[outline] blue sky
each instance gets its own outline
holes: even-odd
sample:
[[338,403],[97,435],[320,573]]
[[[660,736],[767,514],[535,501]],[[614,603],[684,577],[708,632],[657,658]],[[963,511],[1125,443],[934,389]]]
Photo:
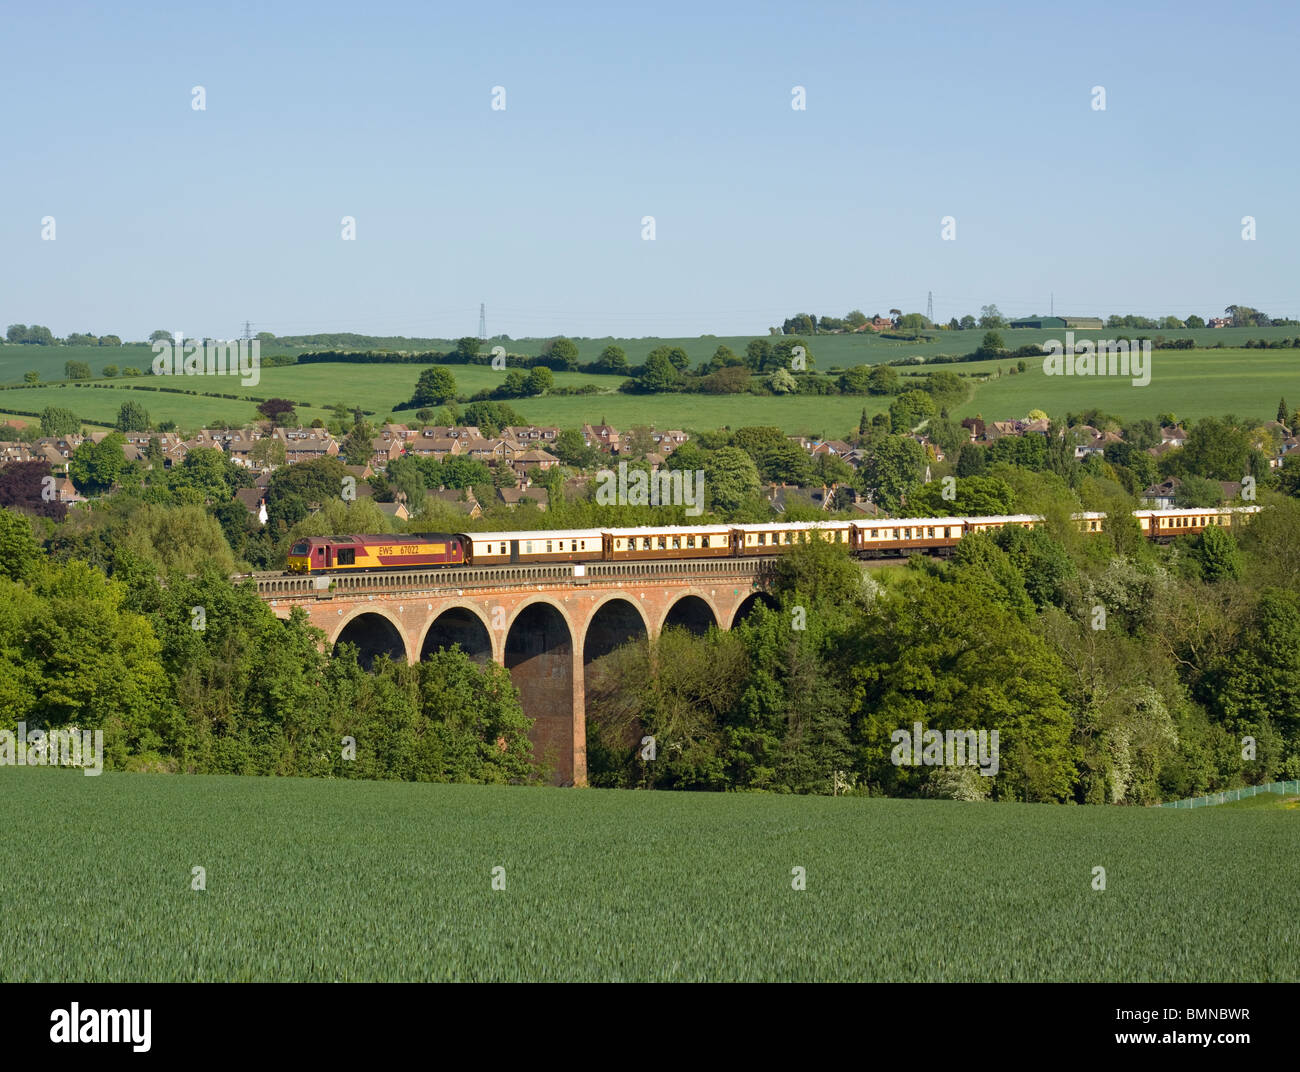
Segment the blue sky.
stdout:
[[[1057,313],[1217,314],[1230,301],[1297,316],[1296,10],[1249,3],[1221,4],[969,5],[663,2],[636,8],[590,4],[236,4],[10,5],[0,12],[5,149],[0,156],[0,320],[142,339],[153,328],[226,338],[244,324],[281,334],[333,331],[453,337],[477,331],[479,301],[487,302],[489,334],[651,335],[760,334],[792,313],[924,311],[928,290],[942,320],[994,301],[1005,314]],[[1244,215],[1256,217],[1257,241],[1240,240]],[[940,220],[956,217],[957,240],[940,240]],[[793,86],[806,86],[807,111],[791,109]],[[340,239],[342,217],[356,218],[356,241]],[[43,216],[56,218],[56,241],[41,241]],[[655,216],[656,240],[641,240],[643,215]],[[191,109],[194,85],[206,88],[206,111]],[[1106,111],[1091,108],[1094,85],[1106,87]],[[489,107],[496,85],[506,87],[505,111]]]

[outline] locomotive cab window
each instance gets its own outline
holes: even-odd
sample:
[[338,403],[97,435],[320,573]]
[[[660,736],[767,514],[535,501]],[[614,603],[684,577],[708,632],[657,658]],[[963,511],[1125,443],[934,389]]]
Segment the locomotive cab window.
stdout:
[[305,555],[309,553],[309,544],[305,541],[300,541],[294,545],[291,553],[295,555]]

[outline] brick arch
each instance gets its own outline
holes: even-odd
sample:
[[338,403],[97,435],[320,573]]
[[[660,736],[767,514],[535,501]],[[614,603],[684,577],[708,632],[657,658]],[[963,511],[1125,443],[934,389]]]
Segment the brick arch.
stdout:
[[434,609],[426,612],[426,616],[415,629],[415,634],[409,646],[417,662],[421,654],[425,640],[435,621],[449,611],[456,609],[462,609],[473,615],[483,626],[488,636],[491,647],[490,654],[491,661],[502,664],[504,660],[504,650],[505,638],[509,631],[509,624],[499,638],[492,628],[490,618],[486,617],[481,606],[469,600],[459,597],[451,600],[430,599],[426,598],[419,601],[427,604],[432,602]]
[[540,603],[547,604],[559,612],[570,632],[571,641],[576,643],[578,632],[573,616],[562,601],[550,596],[526,592],[521,594],[518,602],[508,617],[503,633],[501,644],[502,651],[504,651],[505,640],[518,618],[530,607]]
[[737,601],[732,611],[730,620],[726,627],[729,630],[735,627],[743,610],[752,603],[761,602],[773,609],[779,608],[779,601],[768,590],[759,588],[753,590],[746,595],[742,595]]
[[584,612],[583,644],[586,640],[586,632],[602,607],[611,602],[618,601],[630,604],[637,610],[648,636],[653,634],[653,625],[644,601],[631,592],[620,589],[610,592],[591,604]]
[[398,615],[388,608],[386,601],[377,601],[358,604],[350,611],[338,617],[337,625],[328,632],[328,644],[331,651],[338,642],[338,638],[349,623],[362,615],[374,614],[384,618],[396,629],[403,642],[407,662],[412,663],[411,640],[407,630]]
[[616,590],[606,594],[583,609],[583,628],[581,637],[577,639],[577,651],[585,665],[589,638],[593,624],[602,609],[613,603],[629,604],[633,609],[647,639],[652,639],[655,635],[653,624],[645,602],[632,593],[621,590]]
[[731,615],[725,615],[719,611],[717,601],[704,590],[692,586],[682,588],[675,591],[672,599],[659,617],[654,632],[654,636],[662,633],[666,620],[676,606],[684,599],[691,596],[695,596],[704,602],[708,607],[718,628],[725,628]]

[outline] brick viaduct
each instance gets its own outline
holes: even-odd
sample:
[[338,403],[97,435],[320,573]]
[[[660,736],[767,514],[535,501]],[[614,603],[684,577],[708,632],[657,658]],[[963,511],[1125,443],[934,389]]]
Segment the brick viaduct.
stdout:
[[535,756],[553,766],[559,784],[586,784],[586,724],[584,670],[589,663],[635,637],[657,636],[664,627],[675,624],[703,634],[711,624],[727,630],[766,596],[759,581],[766,558],[569,565],[531,565],[374,572],[324,576],[254,575],[257,591],[279,617],[287,618],[295,605],[303,608],[331,647],[345,640],[357,645],[366,664],[382,653],[414,663],[432,651],[458,643],[469,656],[505,665],[520,693],[525,713],[535,720],[531,734]]

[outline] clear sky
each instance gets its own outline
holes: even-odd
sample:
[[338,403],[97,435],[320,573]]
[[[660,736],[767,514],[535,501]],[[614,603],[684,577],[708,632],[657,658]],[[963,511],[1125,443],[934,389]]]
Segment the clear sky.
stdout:
[[[639,7],[599,3],[67,3],[14,0],[0,9],[4,149],[0,154],[0,320],[140,339],[156,328],[229,338],[244,325],[281,334],[333,331],[452,337],[476,333],[480,300],[487,303],[489,335],[759,335],[789,315],[924,310],[929,290],[940,320],[995,302],[1004,314],[1057,313],[1219,314],[1228,302],[1298,316],[1297,7],[1254,3],[919,4],[659,2]],[[956,241],[941,240],[942,217],[956,218]],[[356,241],[341,240],[343,216],[356,218]],[[1256,217],[1257,240],[1241,240],[1245,215]],[[806,87],[806,111],[791,108],[793,86]],[[206,111],[192,109],[192,86],[205,87]],[[41,240],[44,216],[55,217],[55,241]],[[644,215],[655,217],[655,241],[642,240]],[[493,86],[505,87],[505,110],[492,110]],[[1105,87],[1106,110],[1093,110],[1093,86]]]

